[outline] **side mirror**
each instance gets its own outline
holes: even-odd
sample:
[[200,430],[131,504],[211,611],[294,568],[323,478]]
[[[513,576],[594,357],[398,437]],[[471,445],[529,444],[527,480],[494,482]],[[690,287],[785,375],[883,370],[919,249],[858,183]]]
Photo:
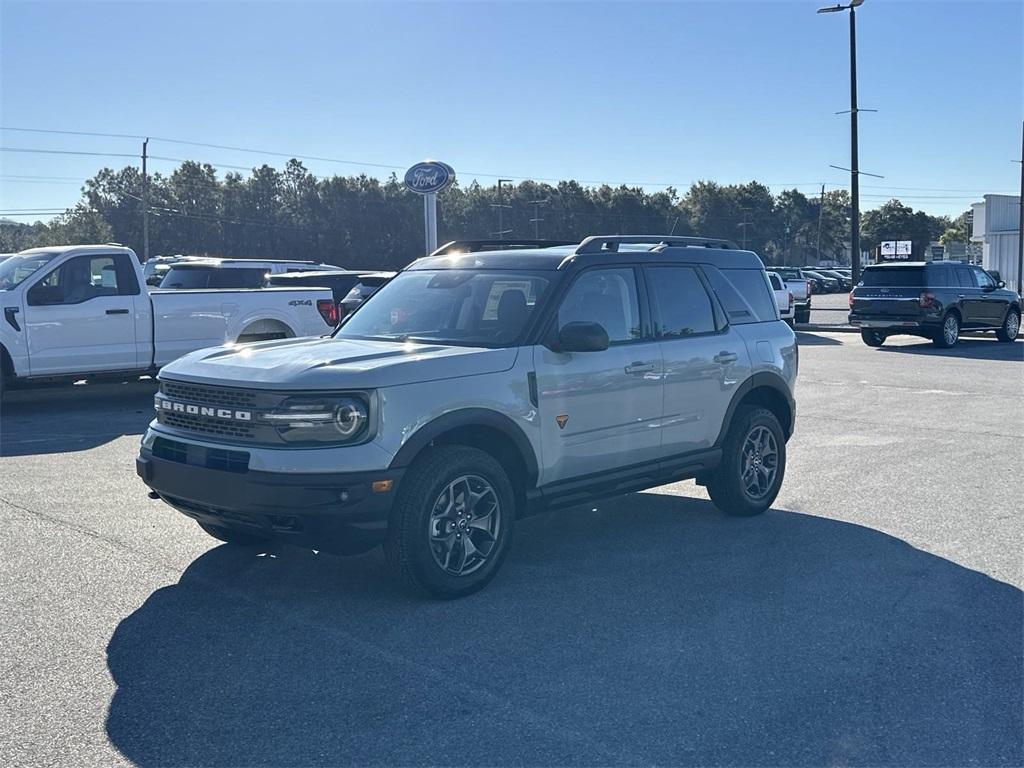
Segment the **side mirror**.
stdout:
[[163,275],[152,275],[146,278],[146,285],[153,287],[158,287],[163,279]]
[[1005,288],[1005,282],[1001,280],[998,280],[995,287],[1000,289]]
[[574,321],[566,324],[559,329],[557,340],[557,352],[593,352],[606,350],[609,346],[609,337],[603,326],[595,322]]

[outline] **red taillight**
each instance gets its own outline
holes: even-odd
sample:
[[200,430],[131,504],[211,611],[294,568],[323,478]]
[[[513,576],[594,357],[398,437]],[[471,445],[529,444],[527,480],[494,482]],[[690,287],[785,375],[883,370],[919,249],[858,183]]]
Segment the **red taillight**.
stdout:
[[848,296],[848,303],[850,308],[852,308],[854,304],[854,298],[852,292],[850,292]]
[[921,292],[919,300],[920,307],[925,308],[931,308],[935,302],[936,298],[934,294],[930,292]]
[[327,325],[334,327],[339,323],[339,312],[337,304],[331,299],[322,299],[317,301],[317,309]]
[[813,292],[813,289],[811,281],[806,281],[806,292],[807,296],[811,296]]
[[788,292],[788,306],[789,310],[793,309],[794,302],[794,298],[792,292]]

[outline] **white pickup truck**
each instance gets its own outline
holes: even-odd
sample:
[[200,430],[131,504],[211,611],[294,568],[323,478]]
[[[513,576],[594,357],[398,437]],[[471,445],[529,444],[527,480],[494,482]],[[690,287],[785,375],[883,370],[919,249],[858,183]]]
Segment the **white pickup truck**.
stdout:
[[786,287],[793,295],[794,309],[794,322],[798,324],[805,324],[810,322],[810,318],[812,290],[812,283],[810,277],[806,275],[802,269],[790,267],[772,267],[773,271],[782,279]]
[[321,336],[331,331],[338,322],[338,310],[329,289],[311,287],[213,290],[146,290],[140,263],[132,249],[113,246],[90,245],[49,247],[28,250],[0,262],[0,394],[7,383],[150,373],[188,352],[229,343],[304,336]]

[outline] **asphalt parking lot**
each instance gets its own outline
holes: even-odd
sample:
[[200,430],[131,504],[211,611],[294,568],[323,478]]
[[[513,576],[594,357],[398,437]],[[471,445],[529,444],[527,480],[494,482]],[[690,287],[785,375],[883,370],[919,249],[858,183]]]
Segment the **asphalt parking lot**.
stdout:
[[263,552],[220,545],[183,517],[147,497],[132,467],[138,439],[151,413],[152,381],[10,393],[0,423],[0,765],[652,765],[1024,765],[1022,679],[1024,536],[1021,526],[1024,344],[968,339],[946,352],[911,338],[870,350],[853,334],[802,334],[798,416],[785,484],[774,509],[756,519],[727,519],[691,481],[523,522],[503,571],[486,591],[448,604],[409,598],[390,584],[379,552],[347,559],[301,551]]

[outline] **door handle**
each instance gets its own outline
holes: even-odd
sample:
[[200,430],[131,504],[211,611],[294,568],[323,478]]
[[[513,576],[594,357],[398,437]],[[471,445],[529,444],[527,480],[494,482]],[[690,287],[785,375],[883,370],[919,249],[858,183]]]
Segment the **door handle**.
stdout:
[[655,364],[651,362],[636,361],[625,367],[626,374],[635,375],[651,372],[655,370]]
[[958,298],[961,299],[965,298],[965,295],[963,294],[958,294]]
[[127,309],[110,309],[106,310],[106,315],[114,315],[129,314],[131,310]]
[[738,354],[733,352],[723,351],[714,356],[714,362],[721,364],[728,364],[736,362],[738,359]]

